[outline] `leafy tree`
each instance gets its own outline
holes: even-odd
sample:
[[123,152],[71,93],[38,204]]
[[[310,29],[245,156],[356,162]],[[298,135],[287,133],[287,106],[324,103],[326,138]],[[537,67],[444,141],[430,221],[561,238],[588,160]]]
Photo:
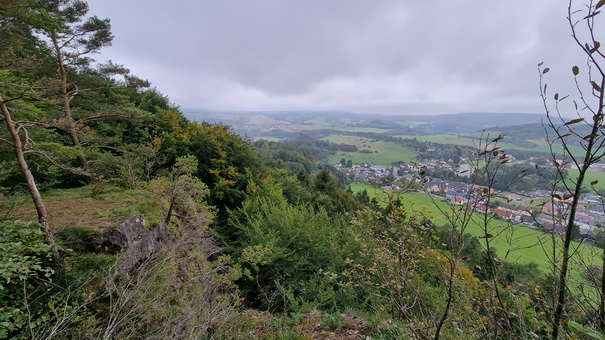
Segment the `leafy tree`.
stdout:
[[575,223],[572,227],[571,234],[571,239],[574,241],[579,241],[581,237],[580,227],[576,224]]
[[162,197],[166,199],[166,204],[162,206],[165,216],[164,224],[169,225],[171,220],[175,216],[185,224],[191,224],[192,221],[186,219],[195,218],[197,212],[209,193],[207,187],[197,178],[193,176],[198,166],[198,161],[193,155],[178,157],[170,173],[169,178],[158,178],[151,182],[150,186],[158,193],[158,197]]
[[368,194],[366,189],[364,188],[363,190],[359,191],[355,194],[356,199],[365,205],[369,205],[370,203],[370,198]]
[[[113,137],[123,124],[114,122],[111,129],[99,122],[105,119],[135,115],[125,94],[129,91],[137,92],[140,87],[149,86],[146,82],[128,74],[128,69],[110,62],[92,70],[90,56],[111,43],[112,37],[108,19],[101,20],[94,16],[86,18],[88,6],[84,1],[58,0],[46,1],[28,0],[23,4],[25,8],[8,3],[9,10],[0,12],[0,20],[8,24],[2,28],[9,38],[1,41],[4,52],[6,66],[15,76],[27,79],[27,83],[2,82],[28,95],[23,98],[33,103],[39,108],[38,114],[21,117],[17,125],[30,127],[30,135],[37,143],[31,151],[45,158],[54,165],[90,180],[93,175],[90,171],[86,153],[99,155],[99,151],[84,150],[83,146],[92,144],[105,149],[112,149]],[[110,77],[121,74],[125,80],[121,82]],[[74,158],[78,160],[78,166],[70,164]],[[59,147],[59,145],[71,146],[71,150]],[[42,126],[47,132],[38,131]],[[122,87],[122,92],[113,90]],[[138,136],[134,132],[131,137]]]
[[3,69],[9,69],[13,67],[17,59],[21,59],[20,67],[27,64],[33,67],[31,56],[35,54],[39,56],[38,40],[33,31],[32,26],[40,22],[41,18],[40,14],[36,9],[40,7],[40,2],[37,0],[3,0],[1,4],[0,13],[0,49],[0,64]]
[[305,301],[320,308],[333,308],[341,298],[345,298],[347,294],[340,292],[336,278],[346,265],[345,259],[354,255],[356,241],[343,215],[329,215],[325,209],[316,210],[308,204],[292,204],[288,203],[277,183],[267,180],[257,184],[251,183],[248,189],[249,198],[243,202],[242,207],[230,213],[229,221],[237,230],[237,241],[232,243],[230,247],[248,271],[248,277],[243,279],[242,285],[248,301],[272,308],[282,304],[283,298],[273,302],[267,295],[282,287],[282,292],[288,291],[290,308]]
[[220,124],[214,125],[207,123],[189,123],[186,133],[188,137],[184,145],[190,154],[195,155],[199,162],[199,167],[196,175],[209,186],[212,192],[212,201],[222,212],[227,208],[233,208],[239,205],[245,198],[246,187],[249,181],[261,172],[263,165],[249,143],[230,131],[229,127]]

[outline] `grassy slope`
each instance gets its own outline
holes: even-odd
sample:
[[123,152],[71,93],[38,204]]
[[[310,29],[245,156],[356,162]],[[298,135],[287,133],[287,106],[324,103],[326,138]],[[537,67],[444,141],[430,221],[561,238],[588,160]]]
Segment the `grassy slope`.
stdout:
[[[598,183],[594,187],[598,190],[605,190],[605,173],[597,172],[587,172],[584,182],[584,186],[587,188],[591,188],[590,183],[596,180]],[[579,173],[578,169],[566,169],[568,173],[567,179],[574,181],[576,180]]]
[[[462,135],[451,135],[447,134],[435,135],[399,135],[396,137],[407,138],[415,138],[420,141],[427,141],[444,144],[453,144],[465,146],[477,146],[480,142],[476,139],[470,138],[465,136],[481,138],[481,133],[469,133]],[[533,148],[525,147],[510,143],[506,143],[506,137],[498,144],[505,150],[517,150],[550,153],[550,149],[546,141],[542,139],[532,139],[529,141],[539,146]],[[488,137],[492,139],[498,136],[498,131],[486,131],[484,138]],[[570,146],[572,152],[580,154],[584,151],[580,146]],[[562,148],[559,146],[554,146],[553,150],[558,154],[562,154]]]
[[329,157],[329,163],[334,164],[338,162],[343,158],[347,160],[351,160],[355,163],[367,162],[387,166],[393,162],[402,161],[408,162],[416,160],[417,153],[414,151],[395,143],[380,141],[373,141],[369,138],[355,136],[341,135],[331,135],[323,139],[333,142],[356,145],[359,150],[378,151],[374,153],[368,154],[357,152],[340,152]]
[[390,129],[373,128],[367,127],[333,127],[327,126],[321,128],[339,131],[354,132],[364,132],[379,133],[383,133],[391,131]]
[[315,128],[320,129],[326,129],[338,131],[357,132],[363,132],[382,133],[387,132],[392,130],[386,129],[366,127],[343,126],[349,122],[348,120],[342,120],[341,125],[335,125],[329,121],[324,118],[318,118],[314,119],[306,120],[305,123],[312,124]]
[[[549,272],[549,255],[552,250],[551,243],[551,234],[522,226],[510,226],[504,220],[492,219],[488,224],[488,232],[497,236],[490,240],[499,256],[512,262],[521,263],[535,262],[543,272]],[[450,212],[452,208],[441,198],[435,196],[433,201],[429,195],[417,192],[405,193],[403,200],[404,205],[429,217],[437,224],[442,225],[448,222],[441,211]],[[573,242],[573,247],[578,249],[576,261],[582,260],[588,263],[600,260],[596,255],[603,250],[590,245]],[[469,224],[465,232],[478,237],[484,235],[483,224],[480,219],[483,215],[477,214],[477,218]],[[355,192],[366,189],[370,197],[376,197],[380,200],[381,190],[366,184],[354,183],[350,188]],[[577,280],[581,280],[581,272],[573,265],[571,276]],[[485,241],[481,239],[481,241],[485,248]]]
[[253,140],[256,141],[263,139],[264,140],[269,141],[278,142],[283,140],[283,138],[274,137],[270,137],[260,136],[258,137],[254,137]]
[[[143,191],[121,189],[113,187],[103,187],[102,193],[93,185],[72,189],[57,189],[44,193],[43,197],[49,214],[51,228],[55,229],[70,226],[84,226],[96,228],[102,228],[112,223],[116,217],[138,214],[145,214],[149,225],[160,220],[161,216],[152,213],[154,209],[154,203],[149,194]],[[16,219],[31,221],[37,221],[36,212],[29,197],[24,197],[22,202],[10,217]]]

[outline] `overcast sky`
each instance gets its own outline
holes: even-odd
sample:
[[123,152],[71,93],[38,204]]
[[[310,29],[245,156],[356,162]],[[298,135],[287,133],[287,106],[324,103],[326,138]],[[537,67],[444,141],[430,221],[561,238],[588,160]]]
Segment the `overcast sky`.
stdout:
[[89,0],[90,14],[111,19],[114,43],[95,58],[99,61],[110,59],[129,68],[133,74],[150,81],[180,107],[231,110],[343,110],[358,112],[397,114],[434,114],[464,112],[543,112],[539,92],[537,64],[542,61],[553,70],[549,74],[549,88],[559,88],[561,93],[570,92],[571,65],[585,65],[585,60],[572,42],[565,18],[567,1],[557,0],[209,0]]

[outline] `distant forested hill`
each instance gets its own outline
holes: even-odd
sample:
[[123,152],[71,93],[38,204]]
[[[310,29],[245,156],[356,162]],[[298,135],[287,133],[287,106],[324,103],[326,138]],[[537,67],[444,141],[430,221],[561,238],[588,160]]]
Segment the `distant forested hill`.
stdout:
[[[273,119],[267,122],[265,127],[272,126],[274,122],[278,122],[324,129],[359,129],[363,128],[376,129],[384,129],[386,133],[393,135],[418,135],[456,133],[466,133],[494,127],[513,126],[531,124],[540,124],[545,117],[543,114],[519,113],[466,113],[435,115],[391,115],[369,114],[329,111],[217,111],[189,108],[182,111],[189,119],[201,121],[221,122],[235,127],[236,132],[246,131],[250,136],[251,126],[260,127],[257,121],[252,122],[253,117],[264,116]],[[247,129],[237,129],[245,125]],[[256,136],[252,133],[252,137]]]

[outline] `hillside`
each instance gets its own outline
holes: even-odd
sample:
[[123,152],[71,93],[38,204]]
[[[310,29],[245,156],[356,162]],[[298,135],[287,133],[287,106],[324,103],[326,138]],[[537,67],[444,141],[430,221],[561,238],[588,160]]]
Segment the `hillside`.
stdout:
[[[368,115],[339,111],[221,111],[185,109],[122,65],[92,59],[114,42],[110,21],[89,13],[87,2],[76,0],[7,0],[0,5],[0,301],[0,339],[455,339],[602,338],[605,331],[605,230],[601,177],[587,170],[605,169],[599,162],[605,147],[602,107],[588,121],[572,120],[550,128],[577,134],[578,141],[557,137],[558,150],[544,140],[540,114],[468,113],[433,116]],[[592,93],[605,102],[604,88],[589,78]],[[569,156],[583,154],[578,169],[569,168]],[[585,53],[602,57],[594,40]],[[598,11],[584,19],[591,23]],[[603,1],[587,9],[596,11]]]
[[[212,122],[228,124],[233,131],[243,136],[256,139],[261,138],[278,140],[296,138],[301,132],[322,138],[329,134],[376,133],[405,138],[415,138],[422,141],[429,141],[444,144],[454,144],[464,146],[473,146],[478,144],[482,137],[503,135],[505,139],[501,145],[508,150],[516,150],[543,157],[551,150],[546,142],[545,118],[544,114],[500,113],[466,113],[426,116],[368,115],[353,113],[313,111],[264,111],[260,112],[250,111],[218,111],[195,109],[184,109],[184,115],[193,120],[204,120]],[[574,153],[581,154],[580,139],[571,137],[569,143]],[[578,134],[589,134],[587,127],[580,127]],[[561,147],[555,145],[555,152],[562,153]],[[556,137],[550,135],[551,140]],[[556,121],[558,125],[564,124]]]
[[289,131],[303,131],[311,129],[326,129],[367,132],[383,132],[393,135],[422,135],[473,132],[500,126],[511,126],[531,124],[540,124],[545,117],[541,114],[507,113],[464,113],[441,115],[431,115],[413,116],[365,114],[346,112],[312,111],[219,111],[187,108],[182,111],[190,119],[224,123],[232,126],[236,132],[252,137],[269,136],[261,134],[269,129]]

